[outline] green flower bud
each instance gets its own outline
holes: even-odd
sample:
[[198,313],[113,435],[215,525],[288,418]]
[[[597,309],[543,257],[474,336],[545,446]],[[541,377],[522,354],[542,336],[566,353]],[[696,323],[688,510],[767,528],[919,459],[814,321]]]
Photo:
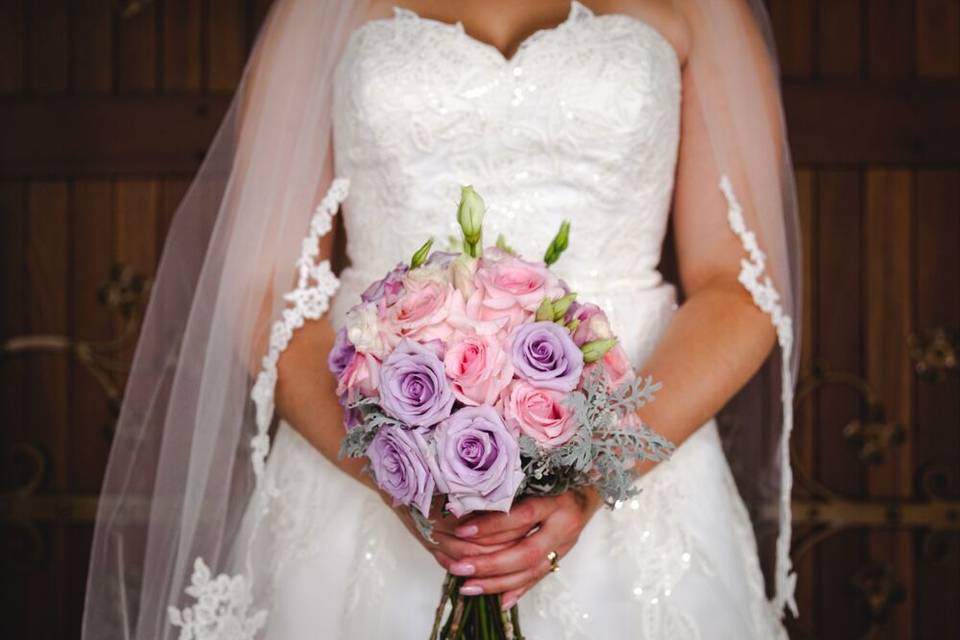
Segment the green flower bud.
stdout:
[[536,313],[535,319],[538,321],[554,321],[554,311],[552,303],[546,298],[544,298]]
[[415,269],[421,266],[427,259],[434,240],[430,238],[413,254],[410,265],[410,269]]
[[574,319],[567,324],[566,327],[572,334],[576,331],[580,324],[580,319]]
[[544,259],[545,264],[549,266],[558,260],[563,251],[568,248],[569,238],[570,222],[565,220],[562,223],[559,230],[550,244],[545,254]]
[[485,210],[485,204],[483,200],[469,184],[461,188],[461,198],[458,210],[457,219],[463,233],[465,250],[468,254],[474,257],[478,257],[482,235],[482,227]]
[[560,321],[564,316],[573,302],[575,301],[577,294],[575,293],[571,293],[553,301],[552,305],[554,314],[553,320]]
[[499,234],[496,243],[496,247],[501,250],[511,255],[516,256],[517,254],[515,250],[507,244],[506,240],[503,234]]
[[615,338],[608,338],[610,339],[598,340],[586,343],[581,348],[585,363],[591,363],[600,360],[617,342]]

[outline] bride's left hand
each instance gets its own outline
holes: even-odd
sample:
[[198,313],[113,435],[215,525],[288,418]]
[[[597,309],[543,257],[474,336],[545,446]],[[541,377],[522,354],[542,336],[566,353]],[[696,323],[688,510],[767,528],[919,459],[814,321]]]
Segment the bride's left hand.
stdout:
[[515,504],[509,513],[486,513],[470,519],[455,530],[457,537],[479,544],[491,545],[513,540],[518,541],[505,549],[484,555],[463,558],[457,561],[451,558],[437,558],[451,574],[468,577],[460,591],[466,595],[502,594],[501,602],[504,609],[511,607],[527,591],[550,572],[551,564],[547,554],[554,550],[561,559],[576,543],[582,530],[602,504],[600,496],[592,489],[574,489],[554,497],[526,497]]

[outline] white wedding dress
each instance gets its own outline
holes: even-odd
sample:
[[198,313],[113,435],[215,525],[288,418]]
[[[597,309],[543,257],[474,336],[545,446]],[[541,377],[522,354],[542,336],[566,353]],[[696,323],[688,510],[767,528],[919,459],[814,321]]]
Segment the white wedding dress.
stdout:
[[[641,368],[676,309],[675,291],[657,272],[670,207],[680,131],[681,78],[678,58],[670,43],[651,26],[625,15],[596,15],[575,1],[564,23],[531,35],[512,58],[465,33],[461,25],[431,20],[398,7],[393,17],[369,21],[353,33],[336,71],[334,118],[335,174],[349,180],[349,193],[341,205],[351,266],[344,271],[330,313],[338,326],[363,289],[432,236],[441,250],[456,229],[455,214],[461,184],[472,184],[487,202],[486,238],[491,241],[501,233],[520,254],[538,259],[563,219],[572,221],[570,247],[554,267],[584,301],[596,301],[606,310],[634,366]],[[522,628],[530,640],[569,638],[741,639],[786,637],[766,597],[751,526],[723,453],[714,421],[708,422],[680,446],[673,457],[637,482],[643,492],[617,509],[598,512],[561,565],[520,601]],[[255,601],[268,611],[260,637],[276,640],[335,638],[426,639],[439,597],[443,571],[378,497],[336,469],[289,426],[281,423],[264,472],[276,495],[255,539],[256,566],[271,568],[257,577]],[[250,530],[241,530],[239,541],[249,540]]]

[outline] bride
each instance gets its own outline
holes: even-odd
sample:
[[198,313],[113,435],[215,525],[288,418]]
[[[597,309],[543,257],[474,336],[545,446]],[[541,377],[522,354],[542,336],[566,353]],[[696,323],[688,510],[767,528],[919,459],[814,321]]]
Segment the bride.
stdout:
[[[100,502],[84,621],[84,638],[191,639],[426,638],[446,571],[467,577],[464,593],[502,593],[505,607],[518,601],[527,638],[785,638],[781,617],[793,605],[789,547],[789,439],[799,291],[793,188],[774,62],[762,6],[741,0],[543,0],[539,2],[406,0],[402,3],[276,0],[230,110],[172,225],[135,359]],[[487,202],[486,230],[503,236],[521,255],[536,256],[563,218],[573,222],[569,250],[554,268],[580,296],[605,308],[634,367],[664,383],[657,402],[643,408],[641,418],[680,446],[670,460],[637,474],[638,497],[608,510],[590,490],[520,500],[508,514],[484,514],[458,521],[435,515],[437,545],[422,540],[403,509],[394,510],[356,460],[338,460],[343,417],[325,361],[346,312],[364,289],[431,236],[440,248],[456,230],[453,214],[462,184],[472,184]],[[667,227],[672,227],[679,288],[665,281],[659,270]],[[334,236],[345,233],[347,267],[333,275]],[[550,552],[558,553],[560,570],[551,573]]]

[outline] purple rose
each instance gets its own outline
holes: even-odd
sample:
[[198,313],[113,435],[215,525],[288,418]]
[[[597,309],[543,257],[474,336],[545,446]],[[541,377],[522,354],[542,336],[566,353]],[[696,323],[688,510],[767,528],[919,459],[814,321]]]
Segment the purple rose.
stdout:
[[436,484],[424,455],[425,449],[422,434],[386,425],[379,430],[367,450],[373,472],[379,487],[394,499],[394,505],[413,505],[425,516],[429,515],[432,498]]
[[519,446],[495,410],[488,405],[462,408],[440,424],[434,432],[438,471],[437,484],[441,492],[448,495],[447,509],[457,517],[473,511],[508,511],[523,477]]
[[382,300],[386,306],[390,306],[399,298],[403,291],[403,278],[408,270],[408,265],[404,263],[398,263],[394,269],[387,274],[384,278],[373,283],[361,294],[361,298],[364,303],[378,302]]
[[379,373],[380,391],[380,404],[387,413],[408,425],[416,427],[426,427],[434,425],[450,415],[455,398],[445,374],[444,363],[433,348],[404,338],[383,363]]
[[345,431],[349,431],[361,424],[363,415],[359,407],[357,406],[350,406],[351,403],[347,402],[344,398],[340,398],[339,401],[344,410],[343,424]]
[[521,325],[515,328],[511,334],[511,357],[517,376],[537,387],[565,392],[573,391],[579,382],[584,365],[582,352],[574,342],[567,329],[553,322],[542,321]]
[[354,345],[348,340],[346,328],[344,327],[337,331],[335,342],[328,356],[328,366],[330,370],[338,379],[350,363],[356,351]]

